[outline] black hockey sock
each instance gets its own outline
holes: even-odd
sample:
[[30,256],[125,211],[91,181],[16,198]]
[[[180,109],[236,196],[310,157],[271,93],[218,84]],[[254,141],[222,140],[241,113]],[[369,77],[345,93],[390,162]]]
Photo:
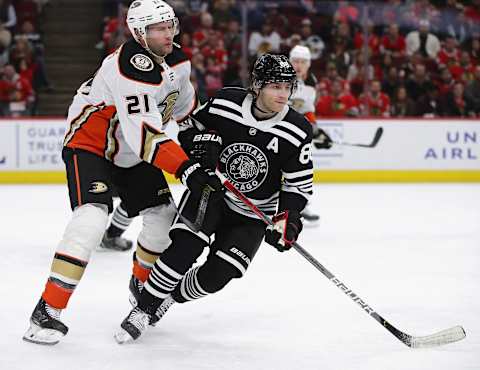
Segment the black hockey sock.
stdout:
[[141,310],[150,314],[154,314],[158,308],[162,303],[165,300],[155,296],[150,293],[145,289],[143,289],[141,293],[140,298],[138,304],[138,306]]
[[108,227],[108,228],[106,232],[108,237],[112,238],[121,236],[125,230],[118,227],[112,224]]

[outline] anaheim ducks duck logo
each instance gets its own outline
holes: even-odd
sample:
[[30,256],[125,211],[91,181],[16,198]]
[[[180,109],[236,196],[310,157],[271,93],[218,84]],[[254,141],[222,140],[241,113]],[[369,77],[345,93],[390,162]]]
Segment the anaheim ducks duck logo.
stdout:
[[257,147],[248,143],[238,143],[227,146],[220,155],[220,162],[223,166],[227,176],[235,187],[242,192],[249,192],[258,188],[264,181],[268,172],[268,160],[266,155]]
[[103,193],[108,191],[108,187],[105,183],[97,181],[93,182],[92,182],[89,190],[88,191],[88,192],[96,194]]
[[147,56],[143,54],[136,54],[130,59],[130,63],[137,69],[146,72],[153,70],[154,66],[154,64],[152,60]]

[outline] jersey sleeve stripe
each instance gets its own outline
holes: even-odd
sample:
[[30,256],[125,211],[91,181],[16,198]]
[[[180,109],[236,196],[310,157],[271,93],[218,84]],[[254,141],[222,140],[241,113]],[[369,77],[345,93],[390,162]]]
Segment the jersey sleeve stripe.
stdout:
[[313,176],[313,167],[312,169],[302,170],[304,171],[290,172],[283,172],[283,177],[286,179],[293,179],[301,177],[309,176]]
[[226,107],[236,111],[240,113],[241,116],[242,114],[242,107],[235,103],[225,99],[223,99],[217,98],[213,100],[212,104],[214,104]]
[[292,135],[281,130],[274,128],[272,128],[268,130],[268,131],[288,141],[297,147],[299,147],[301,144],[300,140],[299,140]]
[[210,107],[208,111],[209,111],[209,113],[217,115],[239,122],[239,123],[244,124],[243,119],[240,117],[232,113],[216,108]]
[[290,123],[285,121],[282,121],[277,124],[278,125],[284,127],[289,130],[292,131],[302,139],[304,139],[307,137],[307,133],[298,127]]

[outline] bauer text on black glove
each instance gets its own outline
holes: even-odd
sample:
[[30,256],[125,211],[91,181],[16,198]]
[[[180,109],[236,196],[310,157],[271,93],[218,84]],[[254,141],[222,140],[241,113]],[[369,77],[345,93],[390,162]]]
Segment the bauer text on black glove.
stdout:
[[211,191],[220,191],[224,190],[220,181],[213,171],[209,171],[203,167],[197,162],[191,159],[184,162],[177,171],[176,176],[191,192],[193,197],[199,197],[207,185]]

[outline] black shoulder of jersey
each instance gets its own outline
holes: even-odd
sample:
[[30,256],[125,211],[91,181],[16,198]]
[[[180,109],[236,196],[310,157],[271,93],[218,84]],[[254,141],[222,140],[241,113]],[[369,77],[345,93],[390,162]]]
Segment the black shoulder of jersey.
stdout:
[[299,113],[295,110],[291,108],[290,108],[287,114],[284,118],[283,121],[285,121],[295,125],[303,131],[307,133],[307,138],[311,139],[313,135],[313,131],[312,124],[306,119],[304,115]]
[[313,73],[309,73],[309,74],[305,82],[305,85],[311,86],[315,87],[318,82],[318,81],[316,77]]
[[225,87],[217,91],[214,97],[215,98],[225,99],[233,102],[241,106],[248,92],[246,89],[238,87]]
[[129,79],[145,83],[154,84],[160,84],[162,81],[161,68],[146,51],[145,49],[134,40],[130,40],[123,45],[119,57],[119,68],[122,75]]
[[181,63],[189,60],[188,58],[181,48],[178,44],[174,43],[173,46],[173,51],[165,57],[165,62],[170,66],[174,66]]

